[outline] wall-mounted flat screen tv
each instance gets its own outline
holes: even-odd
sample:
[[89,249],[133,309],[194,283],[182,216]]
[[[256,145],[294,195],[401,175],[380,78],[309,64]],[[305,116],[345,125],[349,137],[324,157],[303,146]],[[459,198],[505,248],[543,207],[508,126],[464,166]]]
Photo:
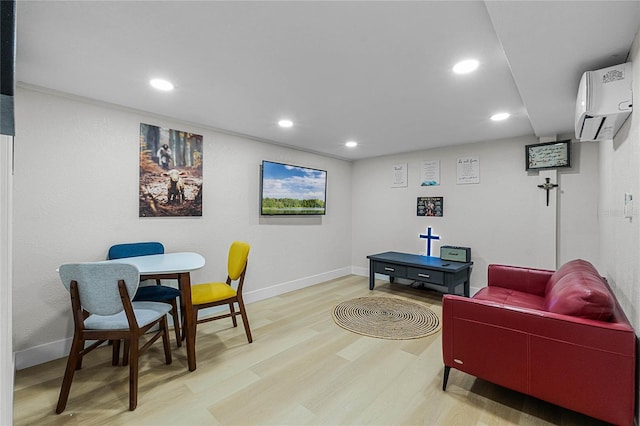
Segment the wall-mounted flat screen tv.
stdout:
[[268,161],[263,161],[261,169],[261,215],[326,215],[326,202],[327,171]]

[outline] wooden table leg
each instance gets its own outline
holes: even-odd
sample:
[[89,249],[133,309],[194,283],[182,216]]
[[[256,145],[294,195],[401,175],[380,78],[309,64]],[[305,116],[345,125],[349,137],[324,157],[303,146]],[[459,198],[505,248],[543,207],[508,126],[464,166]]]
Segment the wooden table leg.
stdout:
[[190,371],[194,371],[196,367],[195,340],[195,324],[193,320],[191,293],[190,273],[186,272],[179,274],[179,280],[184,313],[185,323],[183,331],[185,335],[187,353],[188,367]]
[[464,283],[464,296],[466,297],[470,297],[470,280],[471,268],[469,267],[466,272],[466,279]]
[[374,289],[375,283],[375,276],[374,261],[370,259],[369,283],[369,289],[372,290]]

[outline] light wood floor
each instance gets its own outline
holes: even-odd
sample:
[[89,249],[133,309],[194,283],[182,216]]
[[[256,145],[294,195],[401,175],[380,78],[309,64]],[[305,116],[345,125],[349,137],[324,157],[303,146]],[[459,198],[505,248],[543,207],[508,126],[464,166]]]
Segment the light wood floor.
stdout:
[[602,425],[598,421],[452,370],[446,392],[442,392],[441,332],[422,339],[395,341],[361,336],[344,330],[334,324],[331,314],[334,305],[348,299],[370,295],[391,294],[427,304],[436,312],[441,313],[441,297],[438,293],[378,282],[374,292],[368,291],[368,278],[349,276],[248,305],[248,310],[254,341],[248,345],[242,326],[233,328],[229,319],[198,325],[197,346],[197,371],[187,372],[185,348],[176,348],[172,335],[173,364],[164,365],[160,342],[142,357],[138,405],[136,411],[128,412],[128,367],[110,367],[110,348],[102,348],[87,357],[74,379],[66,411],[59,415],[54,414],[66,358],[16,372],[14,425],[82,424],[86,425],[496,425]]

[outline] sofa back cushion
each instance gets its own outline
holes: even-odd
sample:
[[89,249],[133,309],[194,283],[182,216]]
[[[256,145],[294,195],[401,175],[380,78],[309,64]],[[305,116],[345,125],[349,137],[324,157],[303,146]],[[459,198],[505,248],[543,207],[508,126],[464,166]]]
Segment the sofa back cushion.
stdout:
[[550,312],[603,321],[607,321],[611,318],[615,304],[613,297],[608,287],[591,263],[583,260],[574,260],[565,264],[552,275],[549,280],[545,297],[545,309]]

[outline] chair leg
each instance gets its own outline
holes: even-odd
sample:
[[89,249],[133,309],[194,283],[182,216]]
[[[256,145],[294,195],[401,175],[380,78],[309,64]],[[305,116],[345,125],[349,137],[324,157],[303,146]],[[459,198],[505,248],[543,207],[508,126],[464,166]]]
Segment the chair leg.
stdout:
[[162,337],[165,356],[165,360],[167,365],[171,364],[172,360],[168,327],[167,317],[165,315],[160,322],[160,327],[163,331]]
[[248,341],[250,344],[253,341],[251,333],[248,319],[243,301],[240,298],[238,301],[239,310],[242,317],[243,322]]
[[71,384],[76,370],[80,364],[81,355],[80,354],[83,348],[84,344],[83,340],[74,335],[72,344],[67,362],[66,368],[57,405],[56,412],[58,414],[62,413],[66,407],[70,391]]
[[182,345],[181,333],[180,326],[180,320],[177,306],[176,299],[171,300],[172,310],[172,317],[174,325],[174,329],[176,337],[177,347],[181,347]]
[[237,319],[236,319],[234,303],[232,302],[233,303],[229,303],[229,307],[234,328],[235,327],[237,327]]
[[181,340],[184,341],[186,336],[185,329],[186,325],[185,314],[185,310],[183,305],[181,302],[180,318],[181,316]]
[[129,363],[130,353],[130,341],[128,340],[124,340],[123,359],[122,358],[123,362],[122,365],[126,367]]
[[130,370],[129,385],[130,383],[129,398],[129,410],[133,412],[137,406],[138,377],[139,373],[139,336],[131,336],[131,341],[129,345]]
[[120,357],[120,347],[121,341],[119,340],[112,340],[112,366],[118,366],[120,362],[119,355]]

